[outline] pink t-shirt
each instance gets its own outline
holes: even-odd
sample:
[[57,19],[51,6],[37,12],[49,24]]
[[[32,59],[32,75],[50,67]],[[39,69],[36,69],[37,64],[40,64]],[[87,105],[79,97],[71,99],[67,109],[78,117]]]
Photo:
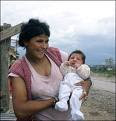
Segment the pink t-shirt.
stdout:
[[[46,55],[50,61],[51,63],[51,74],[48,76],[43,76],[37,73],[36,71],[27,59],[25,56],[25,59],[29,67],[32,74],[31,77],[31,89],[32,97],[36,98],[38,97],[43,99],[47,99],[51,97],[57,96],[58,94],[60,84],[60,80],[61,81],[63,77],[58,67],[55,63],[55,62],[50,59],[52,58],[50,58]],[[63,51],[60,51],[62,60],[63,62],[67,60],[68,54]],[[11,76],[18,77],[18,75],[11,73],[7,76]]]
[[60,73],[59,69],[55,63],[47,56],[51,63],[51,74],[48,76],[43,76],[37,73],[36,71],[30,63],[26,58],[25,56],[26,63],[27,62],[32,74],[31,77],[31,85],[32,97],[36,98],[39,97],[39,98],[46,99],[57,96],[58,94],[58,93],[60,82],[62,79],[63,78],[61,73]]

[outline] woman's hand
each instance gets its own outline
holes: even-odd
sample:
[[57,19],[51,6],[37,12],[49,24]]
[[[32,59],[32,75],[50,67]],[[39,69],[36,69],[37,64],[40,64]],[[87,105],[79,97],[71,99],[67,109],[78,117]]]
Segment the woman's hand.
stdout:
[[81,82],[74,84],[77,86],[82,86],[83,90],[83,92],[80,98],[80,100],[86,101],[85,100],[87,99],[89,92],[90,88],[92,84],[91,80],[89,79],[90,80],[82,81]]

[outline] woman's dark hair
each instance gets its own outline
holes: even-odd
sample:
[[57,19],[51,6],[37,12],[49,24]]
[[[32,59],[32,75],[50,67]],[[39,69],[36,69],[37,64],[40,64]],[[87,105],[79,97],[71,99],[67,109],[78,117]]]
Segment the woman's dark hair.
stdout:
[[85,64],[85,61],[86,57],[84,53],[80,50],[76,50],[74,51],[69,55],[68,60],[70,59],[71,55],[75,53],[76,54],[80,54],[82,56],[83,64]]
[[50,34],[49,25],[47,23],[43,22],[41,22],[37,19],[30,19],[27,23],[23,23],[22,27],[21,25],[21,30],[19,36],[19,45],[23,47],[25,47],[24,42],[27,41],[28,41],[33,37],[44,34],[45,36],[46,34],[49,38]]

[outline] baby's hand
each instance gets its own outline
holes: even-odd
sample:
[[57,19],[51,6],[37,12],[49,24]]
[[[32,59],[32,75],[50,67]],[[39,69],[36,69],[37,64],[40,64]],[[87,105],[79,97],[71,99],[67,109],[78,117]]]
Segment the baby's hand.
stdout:
[[69,61],[65,61],[64,63],[67,67],[68,65],[69,67],[70,63]]
[[75,67],[76,69],[80,67],[82,65],[80,64],[75,64]]

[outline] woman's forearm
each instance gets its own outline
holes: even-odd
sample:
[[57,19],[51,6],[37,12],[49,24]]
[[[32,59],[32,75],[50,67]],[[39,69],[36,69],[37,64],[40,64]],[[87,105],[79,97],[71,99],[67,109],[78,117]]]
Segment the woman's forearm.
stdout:
[[89,90],[92,85],[92,82],[90,78],[87,80],[86,80],[88,83],[87,89]]
[[13,103],[14,107],[14,111],[16,115],[16,116],[21,118],[33,115],[35,113],[40,111],[53,105],[55,100],[56,99],[52,98],[51,99],[39,101],[36,100],[35,102],[35,100],[23,102],[21,103],[22,102]]
[[15,113],[17,117],[21,117],[20,118],[29,116],[37,112],[49,107],[50,105],[51,107],[54,103],[55,99],[53,98],[46,100],[29,100],[27,96],[27,93],[24,81],[22,78],[18,77],[16,78],[11,78],[12,86],[12,96],[13,108]]
[[[83,81],[82,85],[83,87],[84,97],[88,95],[89,93],[90,88],[92,84],[92,82],[90,78],[86,79],[88,80]],[[86,94],[85,95],[85,93],[86,93]]]

